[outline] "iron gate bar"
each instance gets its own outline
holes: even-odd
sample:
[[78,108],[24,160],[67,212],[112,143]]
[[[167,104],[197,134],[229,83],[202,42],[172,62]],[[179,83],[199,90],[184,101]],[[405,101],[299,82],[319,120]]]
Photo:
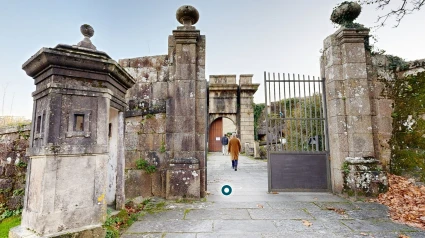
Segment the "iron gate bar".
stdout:
[[[282,188],[273,188],[271,178],[273,169],[270,160],[272,153],[274,158],[279,154],[285,156],[297,154],[297,155],[308,157],[315,154],[324,156],[321,160],[322,165],[325,165],[325,172],[321,175],[327,182],[325,187],[315,188],[319,190],[329,190],[330,180],[328,153],[329,146],[327,125],[325,85],[324,79],[319,77],[291,74],[284,74],[276,73],[264,72],[265,94],[266,122],[267,154],[269,161],[268,165],[269,177],[269,191],[273,191],[282,190]],[[312,163],[307,161],[297,161],[297,163],[302,163],[307,164]],[[312,188],[307,188],[307,190],[315,190]]]

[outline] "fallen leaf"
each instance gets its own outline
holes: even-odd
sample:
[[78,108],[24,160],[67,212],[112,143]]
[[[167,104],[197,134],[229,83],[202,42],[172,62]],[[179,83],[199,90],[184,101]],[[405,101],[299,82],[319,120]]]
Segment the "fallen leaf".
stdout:
[[328,210],[332,210],[341,215],[345,215],[345,210],[341,208],[327,207],[325,208]]
[[[389,207],[389,211],[391,219],[397,222],[400,222],[415,227],[425,229],[425,186],[416,186],[414,179],[409,179],[399,176],[388,174],[389,190],[385,193],[379,194],[377,201],[378,202]],[[398,236],[402,238],[408,237],[404,235]]]
[[411,238],[409,236],[402,234],[400,234],[398,238]]
[[313,224],[311,223],[310,222],[306,220],[302,220],[304,226],[309,227]]
[[257,204],[257,207],[262,208],[263,208],[263,205],[259,204]]

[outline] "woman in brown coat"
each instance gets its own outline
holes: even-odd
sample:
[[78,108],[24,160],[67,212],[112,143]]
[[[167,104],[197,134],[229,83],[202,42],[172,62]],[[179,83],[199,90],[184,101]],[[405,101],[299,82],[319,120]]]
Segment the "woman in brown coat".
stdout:
[[236,171],[237,171],[238,159],[239,154],[241,150],[241,145],[240,140],[236,137],[236,133],[233,133],[228,145],[228,151],[230,155],[230,157],[232,161],[232,168]]

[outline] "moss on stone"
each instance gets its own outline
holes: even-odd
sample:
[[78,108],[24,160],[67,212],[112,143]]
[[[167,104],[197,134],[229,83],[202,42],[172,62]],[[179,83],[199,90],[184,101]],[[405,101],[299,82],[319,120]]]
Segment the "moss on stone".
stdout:
[[393,126],[393,135],[391,141],[392,148],[391,171],[393,173],[419,179],[423,182],[425,181],[425,106],[425,72],[421,72],[415,75],[410,75],[402,79],[397,79],[394,85],[394,93],[395,107],[392,115],[394,119]]

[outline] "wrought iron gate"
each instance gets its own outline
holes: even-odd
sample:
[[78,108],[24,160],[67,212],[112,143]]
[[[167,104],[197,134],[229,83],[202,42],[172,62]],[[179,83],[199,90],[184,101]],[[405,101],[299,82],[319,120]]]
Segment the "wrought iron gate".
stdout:
[[326,101],[324,89],[324,79],[317,77],[303,76],[292,74],[269,73],[265,72],[264,77],[266,114],[267,134],[266,132],[267,144],[268,166],[268,188],[269,192],[289,191],[329,191],[329,180],[328,141],[326,111]]

